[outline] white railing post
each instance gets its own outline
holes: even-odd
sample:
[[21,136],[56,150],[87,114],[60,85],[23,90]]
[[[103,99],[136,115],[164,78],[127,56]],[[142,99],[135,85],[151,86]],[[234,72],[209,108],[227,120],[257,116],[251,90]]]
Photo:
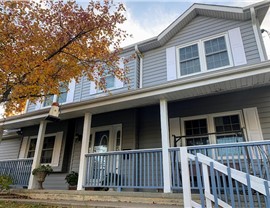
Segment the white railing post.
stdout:
[[[208,170],[208,166],[206,164],[202,163],[202,168],[203,178],[203,182],[205,190],[205,196],[210,196],[209,195],[211,194],[210,187],[209,175]],[[206,207],[212,207],[212,203],[211,199],[210,199],[207,197],[206,198]]]
[[37,168],[40,164],[41,157],[44,140],[45,133],[47,124],[47,121],[43,120],[45,121],[41,121],[40,123],[37,140],[35,150],[32,167],[29,182],[28,189],[33,189],[37,187],[37,183],[36,179],[32,173],[33,169]]
[[187,147],[180,147],[180,153],[181,167],[182,181],[183,191],[184,207],[192,207],[192,201],[191,192],[190,181],[189,164],[188,165],[189,160],[188,156]]
[[169,134],[168,115],[167,102],[165,99],[161,99],[163,100],[160,100],[160,113],[161,131],[162,149],[163,169],[163,175],[164,189],[164,193],[170,193],[171,191],[171,169],[170,164],[169,145]]
[[86,168],[87,166],[85,154],[87,154],[89,150],[89,142],[91,130],[92,113],[85,113],[83,131],[83,135],[82,140],[81,151],[79,169],[79,174],[78,179],[77,190],[84,190],[83,186],[85,181],[86,173]]

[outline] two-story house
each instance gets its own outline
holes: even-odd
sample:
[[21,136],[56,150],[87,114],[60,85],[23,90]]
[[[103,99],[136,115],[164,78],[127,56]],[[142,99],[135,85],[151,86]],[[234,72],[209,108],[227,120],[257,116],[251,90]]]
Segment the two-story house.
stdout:
[[[264,19],[270,4],[268,0],[244,8],[201,4],[193,5],[156,37],[125,48],[121,56],[125,57],[136,53],[136,58],[128,63],[130,80],[129,87],[113,77],[106,78],[111,94],[107,94],[96,88],[94,83],[82,77],[78,83],[70,82],[70,91],[59,98],[60,108],[60,121],[54,122],[46,121],[52,98],[36,104],[28,103],[24,114],[0,120],[0,126],[5,130],[0,146],[0,173],[10,173],[15,179],[15,185],[35,188],[35,179],[29,172],[41,163],[50,164],[55,171],[46,180],[44,185],[45,189],[68,189],[64,178],[69,171],[79,172],[78,190],[90,187],[108,187],[125,189],[162,189],[166,192],[181,189],[181,172],[179,168],[177,152],[173,147],[188,146],[191,152],[199,149],[206,154],[215,158],[225,156],[244,155],[246,144],[256,146],[258,140],[263,142],[257,144],[267,146],[266,151],[270,152],[269,144],[265,140],[270,140],[270,65],[262,38],[260,25]],[[257,158],[262,158],[256,151],[251,154]],[[235,147],[236,142],[242,145]],[[243,171],[247,169],[237,166]],[[192,186],[196,186],[195,178]]]

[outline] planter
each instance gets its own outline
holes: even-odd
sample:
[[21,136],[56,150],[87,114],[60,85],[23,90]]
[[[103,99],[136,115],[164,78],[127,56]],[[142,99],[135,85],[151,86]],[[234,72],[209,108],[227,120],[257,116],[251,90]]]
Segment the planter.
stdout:
[[43,182],[44,182],[47,175],[47,172],[37,172],[36,174],[36,178],[39,185],[38,189],[44,189],[43,186]]
[[68,188],[68,190],[77,190],[77,185],[71,186],[73,185],[69,185]]

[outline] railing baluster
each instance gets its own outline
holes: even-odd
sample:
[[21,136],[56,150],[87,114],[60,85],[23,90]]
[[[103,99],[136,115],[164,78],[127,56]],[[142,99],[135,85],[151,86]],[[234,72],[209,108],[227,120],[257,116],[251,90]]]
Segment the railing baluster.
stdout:
[[214,173],[213,162],[210,162],[210,171],[211,181],[212,189],[212,193],[214,196],[214,203],[215,201],[214,206],[216,208],[218,208],[218,200],[216,190],[215,175]]
[[132,177],[130,173],[131,173],[131,166],[132,154],[130,154],[129,157],[128,162],[127,160],[128,164],[128,174],[129,178],[128,182],[128,186],[130,186],[130,183],[132,179],[131,177]]
[[158,164],[157,160],[158,162],[157,158],[158,154],[157,152],[153,153],[155,154],[155,171],[156,175],[155,186],[158,187],[158,165],[157,162]]
[[173,154],[176,154],[176,172],[177,186],[178,188],[182,188],[181,177],[182,179],[180,172],[181,171],[179,167],[180,167],[179,164],[180,160],[179,156],[180,158],[179,149]]
[[[238,183],[235,179],[235,184],[237,197],[238,203],[238,207],[241,207],[241,203],[239,189]],[[235,158],[236,157],[232,152],[232,164],[234,169],[240,169],[236,167]],[[237,152],[239,152],[238,150]]]
[[151,182],[152,182],[151,186],[154,187],[154,161],[153,156],[155,155],[151,154],[150,153],[151,159]]
[[139,159],[140,163],[139,161],[140,165],[139,163],[140,167],[140,178],[139,183],[140,185],[138,186],[142,187],[142,177],[143,179],[142,175],[142,171],[143,167],[142,169],[143,163],[142,164],[143,153],[139,153],[139,155],[140,161]]
[[159,154],[160,162],[160,178],[161,186],[163,187],[164,186],[163,177],[163,162],[162,157],[162,153],[160,150]]
[[250,179],[250,175],[248,174],[246,174],[247,188],[248,192],[249,200],[250,207],[254,207],[253,194],[252,193]]
[[150,184],[150,162],[149,153],[147,153],[147,185],[149,188]]
[[136,153],[136,167],[135,165],[136,171],[136,181],[135,185],[137,188],[139,179],[139,174],[138,161],[139,163],[138,158],[138,154],[140,153]]

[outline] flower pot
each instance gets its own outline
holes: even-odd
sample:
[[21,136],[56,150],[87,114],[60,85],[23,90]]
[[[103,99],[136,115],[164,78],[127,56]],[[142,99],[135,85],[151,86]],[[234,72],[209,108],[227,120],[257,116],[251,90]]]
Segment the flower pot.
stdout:
[[37,172],[36,174],[36,178],[39,185],[38,189],[44,189],[43,186],[43,182],[44,182],[47,175],[47,172]]

